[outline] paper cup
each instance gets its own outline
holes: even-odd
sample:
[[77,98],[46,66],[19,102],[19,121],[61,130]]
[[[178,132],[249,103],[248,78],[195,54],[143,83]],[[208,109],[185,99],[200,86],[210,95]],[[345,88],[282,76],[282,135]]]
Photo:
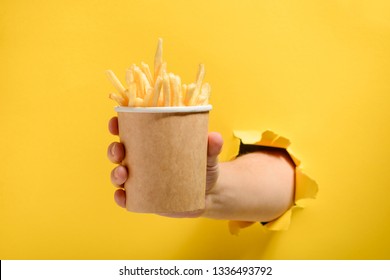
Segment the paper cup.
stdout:
[[126,207],[128,211],[143,213],[176,213],[191,212],[205,208],[206,169],[207,165],[207,152],[208,118],[211,105],[206,106],[170,107],[149,107],[141,108],[119,107],[114,108],[118,114],[120,141],[124,144],[126,153],[123,165],[128,168],[129,176],[125,184],[126,196]]

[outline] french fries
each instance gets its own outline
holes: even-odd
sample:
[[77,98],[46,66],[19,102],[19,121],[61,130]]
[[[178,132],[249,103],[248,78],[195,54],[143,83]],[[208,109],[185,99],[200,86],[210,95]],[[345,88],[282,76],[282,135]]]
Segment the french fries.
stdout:
[[117,102],[120,106],[139,107],[179,106],[198,106],[207,105],[209,101],[211,89],[209,83],[203,83],[205,72],[204,65],[200,63],[195,82],[188,84],[182,84],[181,78],[173,73],[167,73],[167,65],[162,56],[163,50],[162,45],[163,41],[159,37],[157,48],[154,59],[154,63],[153,76],[148,64],[141,62],[141,66],[131,65],[126,71],[125,76],[126,88],[120,81],[112,70],[107,70],[105,74],[118,92],[109,94],[109,98]]

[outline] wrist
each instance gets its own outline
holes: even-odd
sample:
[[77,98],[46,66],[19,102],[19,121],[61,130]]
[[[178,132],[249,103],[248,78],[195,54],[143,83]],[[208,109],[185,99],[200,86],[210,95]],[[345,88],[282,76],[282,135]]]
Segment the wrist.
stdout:
[[295,168],[282,156],[277,154],[266,152],[254,152],[240,157],[230,162],[221,163],[219,169],[219,176],[215,185],[207,196],[206,201],[206,210],[204,216],[212,218],[221,219],[251,221],[260,221],[264,222],[273,220],[277,218],[290,208],[293,202],[294,194],[294,176]]

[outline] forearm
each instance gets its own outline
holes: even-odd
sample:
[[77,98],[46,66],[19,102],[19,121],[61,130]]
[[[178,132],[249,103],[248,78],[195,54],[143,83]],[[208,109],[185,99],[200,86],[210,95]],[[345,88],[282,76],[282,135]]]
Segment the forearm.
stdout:
[[295,168],[286,156],[278,152],[263,151],[244,155],[232,161],[219,164],[219,176],[216,184],[211,190],[207,196],[206,201],[206,211],[203,216],[219,219],[239,220],[248,221],[260,221],[264,222],[273,220],[283,214],[292,205],[294,197],[294,172]]

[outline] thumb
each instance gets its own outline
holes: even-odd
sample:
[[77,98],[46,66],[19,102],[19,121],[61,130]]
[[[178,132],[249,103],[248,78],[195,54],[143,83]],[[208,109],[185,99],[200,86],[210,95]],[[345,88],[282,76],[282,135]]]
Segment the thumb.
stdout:
[[219,173],[218,162],[218,156],[220,153],[222,148],[223,142],[222,136],[218,133],[214,132],[210,132],[208,136],[208,140],[207,163],[207,169],[206,188],[206,192],[208,192],[212,189],[216,182],[218,178]]
[[207,166],[208,168],[217,165],[218,161],[218,156],[220,153],[222,148],[223,142],[222,136],[219,133],[215,132],[210,132],[208,135],[208,141],[207,160]]

